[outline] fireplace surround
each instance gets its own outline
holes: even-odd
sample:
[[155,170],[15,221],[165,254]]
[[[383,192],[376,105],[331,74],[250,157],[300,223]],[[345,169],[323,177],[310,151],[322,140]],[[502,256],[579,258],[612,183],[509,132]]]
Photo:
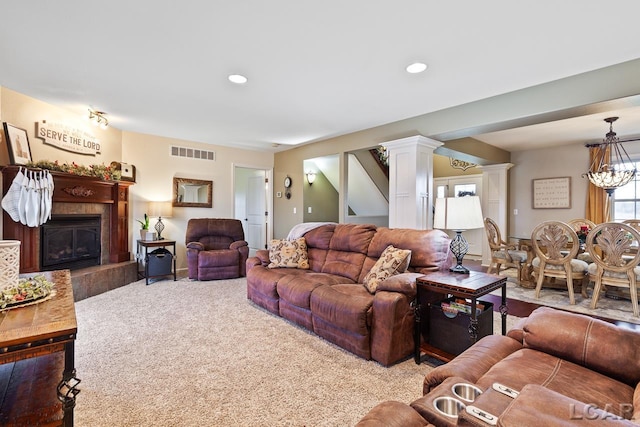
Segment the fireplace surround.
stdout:
[[[57,215],[82,214],[86,216],[100,215],[101,221],[100,245],[101,249],[100,264],[118,263],[130,260],[128,223],[129,207],[129,188],[134,182],[122,181],[103,181],[93,177],[88,177],[52,171],[54,186],[52,214]],[[13,221],[9,215],[3,211],[3,239],[21,240],[20,269],[21,273],[40,271],[42,267],[41,258],[41,236],[40,227],[29,227]],[[19,169],[19,166],[4,166],[2,170],[2,178],[3,195],[6,194]]]

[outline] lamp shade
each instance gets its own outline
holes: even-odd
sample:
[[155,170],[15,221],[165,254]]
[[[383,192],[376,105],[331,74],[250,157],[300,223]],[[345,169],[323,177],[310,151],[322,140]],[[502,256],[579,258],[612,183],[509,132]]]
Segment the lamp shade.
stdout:
[[433,228],[452,230],[464,230],[484,228],[484,221],[479,196],[462,196],[464,197],[436,198]]
[[172,215],[172,203],[168,201],[166,202],[149,202],[149,217],[155,217],[170,218]]

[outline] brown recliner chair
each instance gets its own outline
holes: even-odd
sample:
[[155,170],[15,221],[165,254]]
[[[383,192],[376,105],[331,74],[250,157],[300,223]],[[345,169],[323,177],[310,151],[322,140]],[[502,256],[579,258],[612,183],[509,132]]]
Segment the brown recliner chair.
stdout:
[[220,219],[198,218],[189,220],[187,227],[185,240],[187,253],[188,273],[190,279],[203,280],[229,279],[246,276],[246,262],[249,250],[247,243],[244,239],[244,234],[242,223],[235,219]]

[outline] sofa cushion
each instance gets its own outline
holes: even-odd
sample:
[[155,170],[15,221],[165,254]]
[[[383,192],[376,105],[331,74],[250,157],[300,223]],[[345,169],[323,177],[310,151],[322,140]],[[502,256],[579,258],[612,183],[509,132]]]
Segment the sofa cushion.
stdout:
[[344,283],[348,280],[343,277],[334,275],[311,272],[306,273],[308,274],[286,276],[280,279],[277,284],[277,292],[281,299],[286,301],[295,306],[310,309],[310,301],[311,293],[318,287],[324,285],[334,285]]
[[453,262],[452,254],[449,249],[450,240],[447,234],[440,230],[424,230],[378,227],[367,251],[367,257],[363,266],[360,283],[388,245],[392,245],[397,248],[411,250],[411,258],[408,271],[422,273],[441,269],[449,266]]
[[[638,425],[619,418],[611,413],[576,400],[537,385],[530,384],[524,387],[514,402],[500,415],[500,425],[567,425],[584,424],[597,425],[602,427],[611,426],[636,426]],[[631,411],[625,411],[623,418],[629,418]],[[630,405],[625,409],[631,409]]]
[[363,286],[355,284],[341,284],[332,286],[322,286],[315,289],[311,295],[311,310],[314,317],[318,317],[345,331],[350,331],[362,335],[368,335],[371,322],[371,307],[373,303],[373,296],[366,291]]
[[[586,316],[545,307],[541,307],[533,311],[523,325],[523,343],[525,347],[542,351],[582,365],[635,386],[640,380],[640,360],[637,356],[637,350],[640,346],[640,333],[624,329],[603,321]],[[563,325],[562,329],[557,327]]]
[[521,390],[526,384],[538,384],[579,401],[595,405],[600,408],[606,408],[620,416],[623,408],[618,404],[623,403],[632,404],[634,388],[612,378],[571,362],[540,351],[524,348],[513,353],[496,364],[476,382],[482,390],[491,387],[494,382],[501,383],[517,391]]
[[363,283],[366,289],[371,293],[375,293],[379,284],[386,279],[394,275],[405,272],[409,264],[411,256],[411,251],[396,248],[392,245],[389,245],[383,252],[378,260],[364,278]]
[[290,268],[309,269],[309,265],[307,253],[307,247],[305,238],[299,238],[292,241],[275,239],[270,241],[269,255],[270,263],[267,268]]
[[227,266],[234,266],[237,270],[239,263],[240,253],[236,250],[231,250],[227,249],[225,250],[212,250],[200,252],[198,258],[198,268],[220,267]]
[[337,224],[335,228],[322,270],[323,273],[327,273],[341,275],[350,279],[353,281],[363,283],[359,280],[361,274],[368,247],[376,231],[376,225],[346,224]]

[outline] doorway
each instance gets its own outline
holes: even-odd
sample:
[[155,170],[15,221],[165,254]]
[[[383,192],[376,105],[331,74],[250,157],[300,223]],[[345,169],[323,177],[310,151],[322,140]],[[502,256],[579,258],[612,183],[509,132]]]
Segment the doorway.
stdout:
[[254,256],[257,250],[267,249],[267,243],[272,235],[272,221],[270,216],[271,208],[271,200],[268,196],[270,190],[269,185],[271,172],[269,170],[238,166],[234,166],[234,217],[242,222],[245,238],[249,247],[249,256]]
[[[468,175],[455,177],[437,178],[434,179],[434,189],[436,198],[449,197],[462,197],[468,195],[473,195],[478,196],[482,201],[482,174],[476,175]],[[469,244],[468,256],[478,259],[482,259],[483,243],[485,239],[485,233],[484,229],[476,229],[474,230],[465,230],[464,235]],[[450,237],[454,237],[454,231],[446,230]]]

